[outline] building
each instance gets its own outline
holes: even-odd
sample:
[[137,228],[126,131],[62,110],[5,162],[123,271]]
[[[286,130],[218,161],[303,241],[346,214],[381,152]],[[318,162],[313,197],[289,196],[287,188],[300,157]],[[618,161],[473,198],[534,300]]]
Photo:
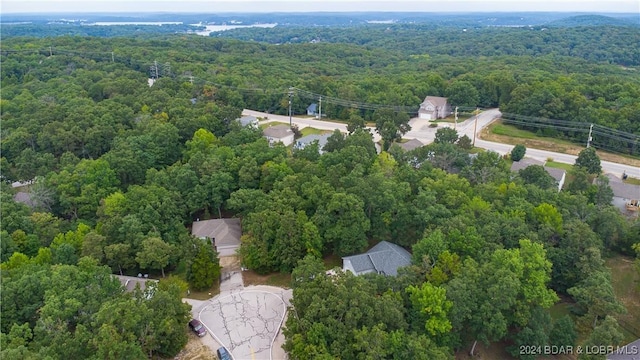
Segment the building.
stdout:
[[403,143],[395,143],[406,152],[419,148],[425,145],[424,143],[417,139],[413,139]]
[[278,142],[282,143],[286,146],[291,145],[294,141],[294,133],[292,129],[287,125],[276,125],[267,128],[263,130],[264,137],[266,137],[270,144],[274,144]]
[[637,340],[626,345],[617,347],[615,351],[611,353],[606,355],[606,360],[640,360],[640,339]]
[[239,218],[232,218],[228,219],[216,219],[197,221],[192,224],[192,235],[198,238],[211,241],[215,247],[219,257],[230,256],[236,255],[236,252],[241,243],[240,239],[242,234],[241,227],[241,222]]
[[256,117],[252,116],[244,116],[236,120],[240,123],[241,127],[245,127],[249,126],[257,128],[258,126],[258,120]]
[[530,166],[535,165],[542,166],[546,171],[556,182],[557,190],[560,191],[564,185],[566,178],[566,171],[562,169],[548,167],[543,165],[546,163],[544,162],[533,159],[528,158],[524,158],[519,161],[513,163],[510,169],[513,172],[517,172]]
[[433,120],[445,118],[452,114],[451,107],[448,103],[448,99],[443,97],[427,96],[421,104],[418,112],[418,116],[420,119]]
[[392,276],[396,276],[399,268],[411,265],[411,254],[403,248],[395,244],[390,243],[386,241],[382,241],[363,254],[343,257],[343,271],[350,271],[356,275],[361,275],[369,273],[374,273]]
[[613,197],[612,204],[622,212],[625,213],[629,213],[638,215],[640,208],[640,186],[624,183],[622,179],[612,174],[604,174],[609,180],[609,185],[613,192]]
[[307,109],[307,115],[312,116],[318,115],[317,114],[317,104],[315,103],[313,103],[309,105]]
[[298,150],[301,150],[317,141],[319,146],[319,153],[322,154],[323,152],[323,148],[326,144],[329,137],[333,134],[325,134],[319,135],[313,134],[302,137],[295,141],[294,148]]
[[145,275],[139,274],[139,276],[137,277],[118,275],[112,275],[119,280],[127,292],[133,292],[138,286],[141,291],[145,291],[148,282],[153,282],[157,283],[159,281],[154,279],[150,279]]

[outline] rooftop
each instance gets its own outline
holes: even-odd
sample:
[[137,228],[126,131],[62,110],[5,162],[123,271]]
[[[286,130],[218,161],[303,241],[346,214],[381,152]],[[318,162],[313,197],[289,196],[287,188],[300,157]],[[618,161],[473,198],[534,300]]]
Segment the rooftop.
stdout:
[[522,169],[524,169],[532,165],[537,165],[544,166],[544,162],[529,158],[524,158],[516,162],[514,161],[511,167],[511,171],[513,172],[517,172]]
[[398,268],[411,265],[411,254],[403,248],[395,244],[390,243],[386,241],[382,241],[363,254],[355,255],[342,258],[350,261],[357,274],[369,270],[374,270],[380,274],[396,276]]
[[216,249],[221,256],[227,256],[234,255],[236,250],[240,245],[240,239],[242,234],[241,227],[241,222],[239,218],[231,218],[227,219],[216,219],[197,221],[192,224],[192,235],[199,238],[213,239]]

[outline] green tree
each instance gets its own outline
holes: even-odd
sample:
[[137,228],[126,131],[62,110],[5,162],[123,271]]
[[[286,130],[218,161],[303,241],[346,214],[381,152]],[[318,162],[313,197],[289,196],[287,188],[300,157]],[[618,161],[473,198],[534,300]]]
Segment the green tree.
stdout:
[[454,129],[447,127],[442,127],[444,128],[439,128],[436,132],[435,136],[434,143],[445,143],[454,144],[459,140],[459,136],[457,131]]
[[524,158],[524,157],[526,153],[526,148],[525,146],[521,144],[516,144],[512,150],[511,149],[510,156],[511,160],[517,162]]
[[348,120],[347,129],[349,133],[349,135],[353,134],[357,129],[362,129],[366,127],[366,124],[363,118],[357,114],[351,114]]
[[553,188],[556,182],[554,178],[547,172],[543,166],[537,165],[531,165],[527,167],[519,170],[519,176],[523,179],[526,184],[531,184],[539,187],[542,189],[549,189]]
[[174,246],[165,242],[161,239],[157,237],[150,237],[143,240],[142,242],[140,251],[136,255],[136,260],[142,269],[160,269],[162,273],[162,277],[165,278],[164,268],[170,263],[170,257],[174,250]]
[[600,174],[602,171],[600,159],[597,154],[595,148],[589,147],[583,150],[579,153],[575,163],[576,167],[584,168],[589,174]]
[[217,255],[208,244],[201,243],[197,254],[191,265],[189,275],[189,280],[194,288],[199,291],[208,289],[219,279],[220,273],[220,267]]
[[451,324],[447,317],[448,313],[452,306],[452,302],[446,299],[446,289],[425,282],[419,287],[413,286],[409,286],[406,290],[413,306],[421,315],[425,324],[424,326],[428,334],[432,336],[449,332],[452,328]]
[[564,348],[576,346],[577,335],[574,322],[570,315],[566,315],[556,320],[549,335],[549,341],[551,346],[566,347]]
[[364,202],[354,195],[342,193],[335,193],[328,202],[318,210],[314,217],[314,221],[318,226],[321,235],[324,239],[326,243],[331,244],[336,253],[340,256],[352,255],[364,250],[367,245],[367,239],[366,234],[370,227],[370,222],[364,212]]
[[[585,342],[584,346],[592,349],[596,347],[604,346],[604,347],[620,345],[624,339],[624,335],[616,319],[612,316],[606,315],[603,321],[596,327],[593,330]],[[579,356],[579,360],[594,360],[602,358],[602,354],[597,351],[590,352],[586,352]]]
[[472,83],[462,80],[456,80],[449,85],[446,90],[446,95],[448,98],[449,103],[455,106],[473,107],[478,106],[479,102],[479,93]]
[[383,147],[384,150],[388,150],[393,143],[398,140],[411,129],[410,125],[408,123],[410,119],[407,113],[395,112],[390,109],[380,109],[375,111],[373,118],[375,122],[377,131],[381,136],[384,142]]

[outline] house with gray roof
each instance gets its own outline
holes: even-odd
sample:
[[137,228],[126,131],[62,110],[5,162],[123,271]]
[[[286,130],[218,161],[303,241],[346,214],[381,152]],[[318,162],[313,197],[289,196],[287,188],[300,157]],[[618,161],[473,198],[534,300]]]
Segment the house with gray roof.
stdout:
[[263,135],[268,140],[271,145],[280,142],[287,146],[292,144],[294,140],[294,133],[289,125],[280,124],[278,125],[270,126],[263,130]]
[[235,255],[237,250],[241,244],[240,240],[242,233],[241,226],[241,222],[239,218],[231,218],[227,219],[216,219],[197,221],[192,224],[192,235],[201,239],[211,241],[213,245],[214,245],[219,257]]
[[357,276],[369,273],[374,273],[392,276],[396,276],[398,268],[407,266],[411,264],[411,254],[403,248],[395,244],[390,243],[386,241],[382,241],[366,252],[362,254],[345,257],[343,257],[343,271],[350,271]]
[[407,152],[426,145],[417,139],[412,139],[408,141],[403,143],[395,143],[402,149]]
[[640,186],[624,183],[622,179],[612,174],[608,173],[604,175],[609,179],[609,185],[613,192],[613,197],[612,204],[622,212],[624,213],[635,212],[636,216],[640,213],[640,206],[638,205],[640,201]]
[[545,166],[545,162],[544,162],[529,158],[524,158],[519,161],[512,163],[510,170],[513,172],[517,172],[530,166],[535,165],[543,166],[543,167],[549,175],[555,179],[558,191],[561,191],[566,179],[566,171],[562,169]]
[[324,134],[320,135],[314,134],[304,136],[295,141],[294,148],[298,150],[301,150],[317,141],[319,146],[319,153],[322,154],[323,152],[323,148],[326,144],[329,137],[333,134]]
[[244,116],[242,117],[237,119],[237,120],[243,128],[249,126],[257,128],[258,126],[258,119],[254,116]]
[[606,360],[640,360],[640,339],[623,346],[616,347],[615,351],[611,353],[606,355]]

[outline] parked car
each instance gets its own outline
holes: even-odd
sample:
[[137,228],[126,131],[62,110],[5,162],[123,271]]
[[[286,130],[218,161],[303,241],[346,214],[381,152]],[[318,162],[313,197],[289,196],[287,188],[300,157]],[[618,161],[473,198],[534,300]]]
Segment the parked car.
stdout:
[[189,323],[189,325],[190,329],[200,337],[206,336],[207,332],[207,331],[203,324],[198,320],[196,319],[192,319]]
[[230,354],[226,348],[224,347],[220,347],[217,351],[217,355],[220,360],[233,360]]

